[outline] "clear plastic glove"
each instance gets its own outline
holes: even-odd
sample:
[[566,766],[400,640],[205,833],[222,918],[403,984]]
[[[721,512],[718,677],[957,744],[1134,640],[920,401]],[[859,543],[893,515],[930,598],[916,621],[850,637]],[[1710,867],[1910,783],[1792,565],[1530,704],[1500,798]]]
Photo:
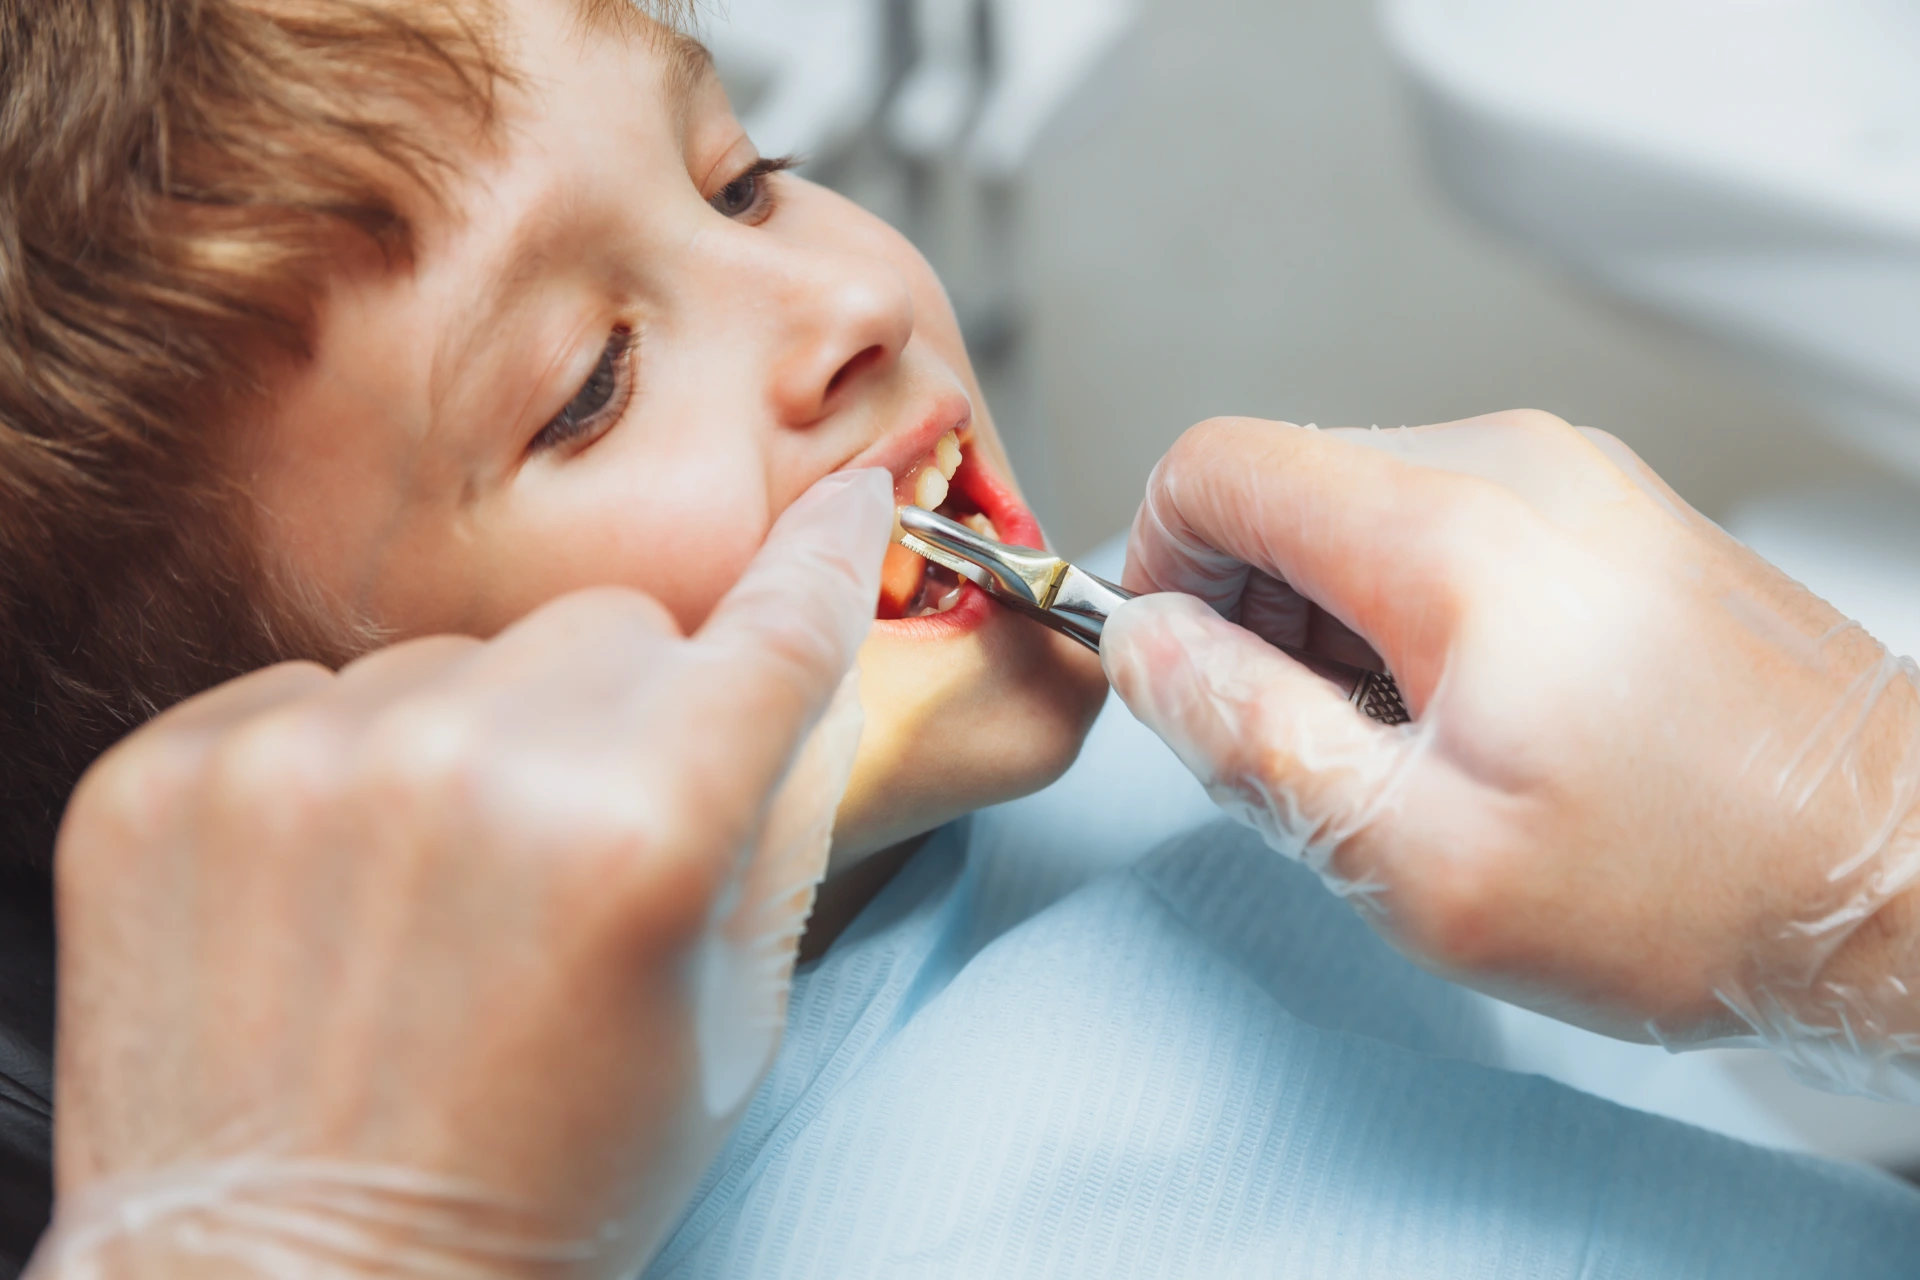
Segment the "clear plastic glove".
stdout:
[[891,477],[872,471],[830,478],[788,511],[754,566],[695,638],[683,638],[665,609],[635,593],[607,589],[556,602],[489,643],[444,638],[402,645],[336,674],[300,665],[265,671],[173,711],[110,755],[83,783],[65,825],[56,864],[61,936],[55,1222],[31,1274],[531,1276],[630,1276],[669,1228],[775,1050],[794,956],[860,734],[850,667],[870,624],[892,514]]
[[[1306,861],[1418,961],[1485,990],[1603,1031],[1678,1046],[1759,1038],[1815,1082],[1864,1093],[1920,1101],[1920,672],[1691,510],[1616,439],[1525,413],[1407,431],[1320,431],[1244,420],[1208,423],[1188,434],[1156,471],[1133,534],[1126,585],[1152,595],[1119,610],[1105,631],[1104,664],[1130,708],[1169,742],[1224,806],[1286,854]],[[1298,648],[1393,671],[1417,723],[1389,730],[1365,720],[1326,683],[1228,619]]]

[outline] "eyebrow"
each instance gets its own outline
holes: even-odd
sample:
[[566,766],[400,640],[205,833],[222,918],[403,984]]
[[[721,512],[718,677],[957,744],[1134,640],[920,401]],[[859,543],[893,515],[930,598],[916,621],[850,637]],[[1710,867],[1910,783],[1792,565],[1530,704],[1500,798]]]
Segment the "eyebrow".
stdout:
[[715,72],[714,58],[707,47],[699,41],[682,33],[669,31],[662,37],[668,42],[665,84],[667,103],[677,120],[684,121],[688,109],[697,93]]
[[703,43],[669,23],[682,7],[677,4],[649,5],[631,0],[576,0],[580,15],[591,29],[602,31],[616,30],[658,42],[664,49],[668,65],[665,84],[667,106],[677,120],[683,120],[688,106],[705,79],[716,71],[713,56]]

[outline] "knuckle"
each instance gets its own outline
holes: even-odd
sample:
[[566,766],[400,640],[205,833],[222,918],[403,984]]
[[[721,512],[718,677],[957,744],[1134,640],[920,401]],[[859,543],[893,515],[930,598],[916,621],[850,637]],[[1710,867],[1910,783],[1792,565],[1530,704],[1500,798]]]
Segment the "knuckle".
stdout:
[[470,704],[454,697],[414,696],[380,709],[366,727],[363,748],[357,752],[352,785],[380,805],[403,805],[411,813],[426,805],[467,805],[488,788],[489,774],[505,772],[492,757],[513,750],[511,735],[489,735]]
[[290,705],[231,724],[223,723],[207,701],[271,695],[294,699],[331,683],[333,673],[314,663],[290,662],[263,669],[168,711],[104,754],[79,780],[61,823],[59,864],[63,878],[83,876],[101,864],[117,867],[139,859],[191,823],[196,810],[251,802],[257,808],[295,804],[301,775],[311,776],[312,744],[296,747],[309,713],[291,709]]
[[1174,446],[1174,455],[1184,460],[1215,456],[1224,449],[1232,449],[1250,433],[1263,429],[1270,429],[1272,425],[1241,417],[1215,417],[1199,423],[1184,433]]
[[1598,445],[1638,459],[1638,453],[1616,434],[1599,428],[1584,427],[1575,429],[1581,436]]
[[204,736],[185,732],[150,729],[104,756],[81,778],[61,824],[59,865],[66,871],[82,870],[98,861],[113,862],[136,853],[143,838],[172,826],[204,783],[211,746]]
[[335,679],[335,673],[323,664],[309,660],[293,660],[279,663],[243,678],[240,683],[258,681],[286,688],[290,692],[296,690],[310,692],[330,686]]
[[1263,703],[1253,707],[1243,736],[1230,736],[1222,744],[1214,766],[1228,779],[1258,786],[1263,792],[1284,791],[1290,799],[1298,799],[1289,783],[1296,778],[1299,763],[1297,745],[1293,739],[1292,726],[1272,714]]
[[324,811],[334,803],[343,785],[347,756],[342,729],[333,716],[312,707],[278,711],[256,718],[223,735],[207,754],[205,786],[209,800],[222,812],[273,807],[293,821],[308,813]]
[[626,789],[619,802],[603,806],[590,815],[578,815],[568,855],[555,861],[569,881],[568,899],[577,900],[579,921],[599,920],[601,931],[621,940],[624,945],[660,952],[682,949],[706,926],[724,877],[745,840],[690,795],[670,786],[657,784]]
[[74,805],[105,813],[140,813],[154,803],[192,789],[205,769],[210,744],[197,734],[156,730],[120,745],[95,764],[83,778],[74,796]]
[[359,658],[344,668],[339,675],[349,683],[366,680],[398,667],[426,670],[429,659],[439,659],[440,671],[482,647],[484,642],[470,637],[451,635],[437,635],[412,639],[380,649]]
[[1572,433],[1573,429],[1567,421],[1557,415],[1542,410],[1522,408],[1495,413],[1481,420],[1485,423],[1537,434],[1552,435]]
[[1623,473],[1640,484],[1641,488],[1648,490],[1663,490],[1665,486],[1636,450],[1618,436],[1600,429],[1581,427],[1574,430],[1591,450],[1597,450],[1612,470]]
[[1157,496],[1172,500],[1175,506],[1181,505],[1180,495],[1207,489],[1222,477],[1241,475],[1272,439],[1273,424],[1250,419],[1223,417],[1203,421],[1184,432],[1156,465],[1149,486],[1149,502]]

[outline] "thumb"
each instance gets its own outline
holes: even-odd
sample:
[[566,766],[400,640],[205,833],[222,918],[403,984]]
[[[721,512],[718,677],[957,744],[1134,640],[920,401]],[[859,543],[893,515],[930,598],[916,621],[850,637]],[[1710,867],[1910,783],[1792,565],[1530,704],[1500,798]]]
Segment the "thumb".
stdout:
[[1165,594],[1139,597],[1116,612],[1106,625],[1101,653],[1109,680],[1135,716],[1164,739],[1228,815],[1260,832],[1272,848],[1313,868],[1339,894],[1360,890],[1342,852],[1394,805],[1405,776],[1417,758],[1423,738],[1415,727],[1385,728],[1366,719],[1325,680],[1192,597]]

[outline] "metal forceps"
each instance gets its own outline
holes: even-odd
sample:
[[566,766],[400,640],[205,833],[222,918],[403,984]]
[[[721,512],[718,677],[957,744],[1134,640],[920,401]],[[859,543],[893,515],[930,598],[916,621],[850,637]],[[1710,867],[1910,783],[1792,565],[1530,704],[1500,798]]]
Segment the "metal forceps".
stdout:
[[[963,577],[1002,604],[1098,652],[1106,619],[1135,595],[1047,552],[1007,545],[985,537],[962,524],[917,506],[900,507],[895,540],[902,547]],[[1391,726],[1409,723],[1411,718],[1392,676],[1359,669],[1280,645],[1283,651],[1347,693],[1348,701],[1378,723]]]

